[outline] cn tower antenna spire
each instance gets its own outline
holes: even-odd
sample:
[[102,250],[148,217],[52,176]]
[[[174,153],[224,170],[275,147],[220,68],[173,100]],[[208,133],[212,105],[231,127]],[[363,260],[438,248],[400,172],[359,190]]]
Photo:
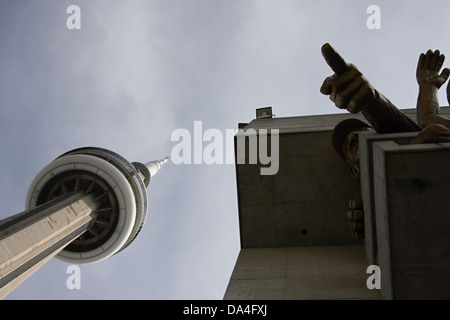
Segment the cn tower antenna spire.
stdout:
[[146,163],[145,164],[148,169],[149,169],[151,176],[153,176],[158,172],[162,165],[168,161],[170,157],[166,157],[165,159],[159,160],[150,161]]
[[149,184],[153,176],[160,170],[161,166],[167,162],[170,158],[168,157],[163,158],[165,159],[159,160],[155,160],[147,162],[143,164],[139,162],[132,162],[133,166],[137,169],[143,180],[146,187],[148,187]]

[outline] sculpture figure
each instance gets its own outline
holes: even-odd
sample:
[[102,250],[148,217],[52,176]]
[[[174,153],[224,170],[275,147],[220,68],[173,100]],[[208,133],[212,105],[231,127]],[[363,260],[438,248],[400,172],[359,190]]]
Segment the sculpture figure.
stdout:
[[[438,73],[446,57],[437,50],[433,53],[430,49],[426,54],[422,53],[419,58],[416,77],[419,84],[419,94],[417,106],[418,124],[403,113],[390,101],[373,87],[370,83],[353,64],[349,64],[327,43],[322,46],[322,55],[335,74],[325,79],[320,89],[321,93],[329,96],[331,101],[340,109],[346,109],[352,113],[362,113],[369,124],[355,119],[345,120],[337,125],[333,132],[332,141],[333,146],[337,152],[349,165],[353,177],[359,179],[358,131],[375,129],[378,133],[414,132],[421,132],[410,142],[414,144],[423,143],[450,142],[450,120],[440,115],[437,94],[438,90],[447,80],[450,75],[450,69],[445,68],[440,75]],[[446,91],[450,92],[450,85]]]
[[[350,169],[350,175],[359,180],[359,171],[358,132],[373,129],[380,133],[412,132],[419,131],[417,135],[410,144],[450,142],[450,120],[439,114],[438,90],[446,82],[450,75],[450,69],[446,68],[439,74],[446,56],[440,54],[439,50],[422,53],[419,58],[416,75],[419,86],[419,93],[416,110],[418,124],[404,114],[391,102],[373,87],[357,68],[353,64],[349,64],[327,43],[322,46],[322,55],[335,74],[325,79],[320,89],[321,94],[329,95],[331,101],[340,109],[346,109],[352,113],[362,113],[369,124],[356,119],[348,119],[338,123],[333,131],[332,138],[332,144],[336,151],[346,162]],[[353,208],[350,204],[347,216],[352,234],[354,238],[364,238],[362,225],[363,221],[362,205]],[[447,99],[450,104],[450,82],[447,88]],[[351,200],[350,203],[357,202],[359,200]]]

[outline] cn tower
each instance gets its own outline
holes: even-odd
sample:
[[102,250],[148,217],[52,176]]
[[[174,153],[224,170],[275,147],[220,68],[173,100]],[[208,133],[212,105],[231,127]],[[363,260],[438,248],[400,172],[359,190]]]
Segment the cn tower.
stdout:
[[0,221],[0,300],[6,296],[34,272],[54,256],[69,263],[75,264],[94,263],[104,260],[126,248],[136,237],[143,227],[147,214],[147,188],[152,178],[169,158],[145,163],[129,162],[121,156],[109,150],[95,147],[87,147],[73,150],[63,154],[43,168],[32,181],[26,196],[25,211]]

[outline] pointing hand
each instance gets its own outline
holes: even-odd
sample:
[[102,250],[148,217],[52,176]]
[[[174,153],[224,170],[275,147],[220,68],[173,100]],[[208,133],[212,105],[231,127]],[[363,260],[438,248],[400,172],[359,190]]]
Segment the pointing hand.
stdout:
[[376,96],[376,92],[375,90],[368,81],[354,65],[346,63],[344,59],[327,43],[322,46],[322,54],[326,62],[335,73],[334,75],[326,78],[320,89],[320,92],[325,95],[329,95],[331,101],[333,101],[338,108],[347,110],[352,113],[357,113],[363,108],[372,104]]

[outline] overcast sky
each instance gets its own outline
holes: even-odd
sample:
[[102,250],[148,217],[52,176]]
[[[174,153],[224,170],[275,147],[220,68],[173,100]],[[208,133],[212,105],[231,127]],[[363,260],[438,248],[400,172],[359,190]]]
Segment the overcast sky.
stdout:
[[[254,119],[256,108],[271,105],[277,117],[341,113],[319,90],[324,78],[333,73],[321,57],[320,47],[327,41],[349,62],[355,64],[374,86],[400,108],[415,108],[418,90],[415,74],[419,54],[431,49],[450,55],[450,43],[447,36],[450,7],[449,1],[273,0],[214,0],[76,1],[34,0],[12,1],[0,0],[0,219],[24,210],[25,195],[34,176],[47,164],[66,151],[83,146],[97,146],[115,151],[129,160],[144,162],[169,156],[177,142],[170,141],[173,130],[184,128],[193,134],[194,121],[202,121],[203,131],[214,127],[222,132]],[[240,250],[235,169],[233,164],[191,165],[167,162],[153,179],[149,189],[149,217],[144,228],[135,241],[125,250],[105,261],[90,265],[81,265],[81,289],[69,290],[66,285],[68,264],[54,258],[9,295],[6,299],[222,299]],[[81,10],[81,30],[69,30],[66,25],[68,5],[77,4]],[[371,4],[381,8],[381,29],[370,30],[365,23],[370,15],[366,11]],[[441,88],[440,105],[448,105],[444,92]]]

